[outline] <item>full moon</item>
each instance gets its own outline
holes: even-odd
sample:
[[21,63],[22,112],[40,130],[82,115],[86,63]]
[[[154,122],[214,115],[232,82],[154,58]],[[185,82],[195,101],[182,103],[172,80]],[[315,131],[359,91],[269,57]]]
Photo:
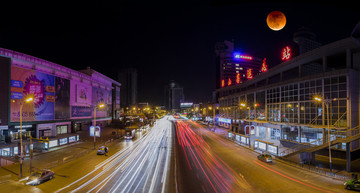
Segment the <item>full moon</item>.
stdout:
[[268,14],[266,21],[269,28],[275,31],[278,31],[284,28],[286,24],[286,18],[284,14],[282,12],[278,11],[272,11],[272,12]]

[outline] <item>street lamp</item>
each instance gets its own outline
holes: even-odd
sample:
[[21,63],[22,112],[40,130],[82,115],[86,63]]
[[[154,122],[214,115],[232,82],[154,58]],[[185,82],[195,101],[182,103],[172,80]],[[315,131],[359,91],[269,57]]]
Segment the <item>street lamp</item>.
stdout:
[[[327,118],[328,134],[329,155],[330,173],[332,173],[332,165],[331,150],[330,127],[329,109],[328,103],[329,103],[333,100],[329,99],[324,99],[318,96],[316,96],[315,95],[314,100],[318,102],[322,102],[326,107]],[[334,100],[336,100],[335,98]]]
[[26,103],[30,103],[34,100],[33,96],[29,95],[31,96],[27,96],[27,97],[20,101],[20,128],[19,132],[20,136],[20,167],[19,178],[23,177],[22,176],[23,157],[23,149],[22,134],[23,130],[22,132],[22,112],[23,104]]
[[96,149],[96,131],[95,133],[96,129],[96,110],[97,108],[101,109],[105,107],[105,104],[103,103],[98,104],[96,107],[95,105],[94,112],[94,122],[93,126],[94,130],[93,128],[94,143],[94,149]]

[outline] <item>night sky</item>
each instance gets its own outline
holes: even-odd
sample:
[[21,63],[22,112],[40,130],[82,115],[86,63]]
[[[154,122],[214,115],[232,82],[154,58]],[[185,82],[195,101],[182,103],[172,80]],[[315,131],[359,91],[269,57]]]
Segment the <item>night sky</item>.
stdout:
[[[88,66],[101,73],[115,79],[117,69],[131,67],[138,69],[138,96],[139,102],[148,102],[158,105],[163,103],[164,86],[173,80],[183,86],[186,101],[201,102],[208,102],[211,98],[211,93],[215,88],[215,59],[214,44],[219,41],[235,39],[235,48],[243,53],[262,58],[266,57],[269,67],[280,63],[280,50],[292,42],[293,33],[302,26],[309,28],[316,34],[319,42],[325,44],[348,37],[360,18],[360,12],[356,5],[346,4],[315,4],[259,3],[228,1],[214,1],[201,4],[180,4],[146,3],[121,1],[114,4],[102,3],[76,4],[35,4],[31,2],[2,5],[0,35],[0,47],[17,51],[45,59],[76,70],[84,69]],[[284,29],[276,32],[269,29],[266,24],[267,14],[274,10],[282,11],[288,20]]]

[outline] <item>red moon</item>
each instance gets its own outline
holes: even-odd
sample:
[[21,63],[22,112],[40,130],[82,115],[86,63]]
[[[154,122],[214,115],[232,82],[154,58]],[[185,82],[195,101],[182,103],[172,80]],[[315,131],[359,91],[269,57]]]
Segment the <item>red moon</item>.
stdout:
[[278,11],[272,11],[272,12],[268,14],[266,21],[269,28],[275,31],[278,31],[284,28],[286,24],[286,18],[284,14],[282,12]]

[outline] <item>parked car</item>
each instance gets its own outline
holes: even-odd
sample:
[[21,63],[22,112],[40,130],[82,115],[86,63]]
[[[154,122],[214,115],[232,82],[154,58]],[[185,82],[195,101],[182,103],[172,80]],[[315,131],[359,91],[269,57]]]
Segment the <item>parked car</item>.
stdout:
[[100,146],[98,150],[97,151],[97,155],[106,155],[107,154],[109,150],[108,147],[104,146]]
[[360,180],[358,179],[352,179],[344,183],[345,188],[349,190],[360,190]]
[[264,162],[269,163],[267,162],[272,162],[273,159],[271,155],[269,154],[259,154],[261,155],[257,156],[258,159]]
[[54,178],[54,172],[50,170],[43,170],[39,172],[35,172],[33,173],[28,177],[27,178],[27,183],[25,184],[32,185],[38,185],[46,181],[50,180]]

